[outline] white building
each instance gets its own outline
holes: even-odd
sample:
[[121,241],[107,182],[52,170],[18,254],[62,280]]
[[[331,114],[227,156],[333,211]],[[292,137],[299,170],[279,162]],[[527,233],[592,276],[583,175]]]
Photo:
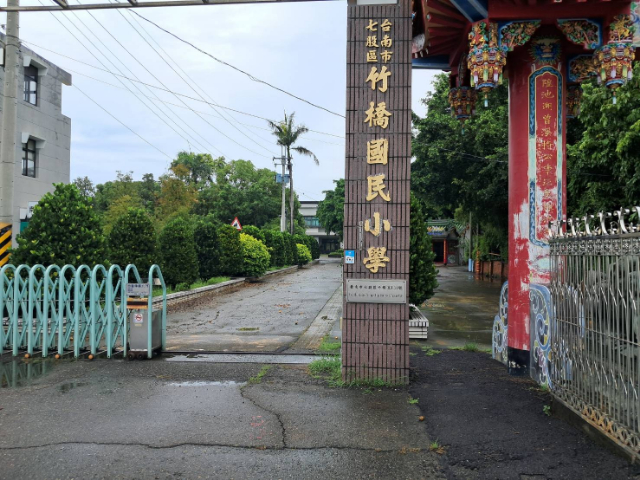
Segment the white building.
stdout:
[[338,236],[332,232],[327,233],[321,226],[317,217],[317,210],[319,203],[318,201],[300,201],[300,212],[304,217],[307,235],[312,236],[318,241],[321,253],[329,253],[340,248],[340,241]]
[[[18,233],[25,228],[29,217],[29,209],[46,193],[54,190],[53,183],[70,183],[70,140],[71,120],[61,113],[62,97],[62,85],[71,86],[71,75],[21,44],[20,53],[20,70],[18,76],[17,142],[15,156],[13,191],[13,244]],[[0,70],[0,93],[4,86],[5,65]],[[0,33],[0,41],[4,47],[5,36]],[[0,128],[2,128],[2,119],[0,114]]]

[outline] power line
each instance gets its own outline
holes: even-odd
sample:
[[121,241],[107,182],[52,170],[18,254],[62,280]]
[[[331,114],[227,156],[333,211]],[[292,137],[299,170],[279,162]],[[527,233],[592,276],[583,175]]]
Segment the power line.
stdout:
[[131,12],[162,31],[170,35],[216,61],[237,71],[245,75],[255,82],[264,84],[276,90],[314,107],[325,111],[333,115],[343,118],[345,118],[345,116],[332,111],[324,107],[320,106],[278,87],[275,86],[248,73],[243,70],[228,63],[203,50],[192,43],[183,39],[177,35],[162,27],[133,10]]
[[74,87],[81,93],[106,113],[138,137],[146,143],[164,155],[171,160],[173,159],[166,153],[151,143],[120,120],[107,110],[105,108],[92,98],[76,85]]
[[[120,77],[135,83],[139,83],[148,87],[163,91],[198,102],[207,104],[239,114],[266,121],[275,121],[271,119],[254,114],[242,111],[216,103],[200,99],[162,87],[144,82],[124,75],[118,74],[108,69],[97,66],[50,49],[37,44],[29,40],[21,39],[21,42],[40,49],[84,65],[94,69],[108,73],[116,77]],[[336,138],[344,139],[345,137],[340,135],[309,129],[309,132]],[[75,73],[110,85],[109,83],[94,78],[88,75],[68,69]]]
[[[134,16],[131,17],[162,52],[165,55],[161,55],[147,40],[125,16],[119,9],[118,12],[136,32],[161,59],[203,100],[202,93],[211,101],[215,100],[201,87],[193,79],[178,63],[174,58],[172,58],[144,27],[142,23]],[[209,103],[210,108],[220,115],[220,117],[241,133],[244,136],[252,142],[272,155],[271,150],[259,143],[253,138],[237,127],[227,119],[223,113],[219,111]],[[166,59],[167,58],[172,61],[175,65],[191,82],[191,84],[180,75],[171,65]],[[228,116],[238,123],[231,115]],[[109,0],[113,3],[114,0]]]
[[[92,17],[97,24],[123,48],[133,59],[158,81],[162,83],[142,62],[132,55],[130,51],[107,29],[104,26],[89,10],[87,14]],[[179,125],[171,116],[166,114],[161,108],[157,107],[159,111],[178,127],[198,145],[206,152],[207,148],[192,136],[186,129]],[[178,115],[169,106],[168,109],[171,113],[179,118],[181,122],[182,122],[212,148],[222,154],[222,152],[213,145],[203,136],[192,127]],[[138,76],[104,44],[94,32],[92,32],[96,38],[124,67],[128,71],[138,80],[140,80]],[[79,21],[89,30],[88,26],[78,18]],[[149,98],[148,96],[143,94],[139,88],[140,93],[145,97]],[[154,93],[155,100],[160,100]],[[146,87],[149,92],[151,93],[150,87]],[[188,144],[190,141],[183,137]],[[114,65],[115,67],[115,63],[111,62]]]
[[[59,24],[77,41],[104,67],[105,71],[112,73],[115,77],[126,77],[122,75],[113,74],[107,67],[81,40],[58,18],[52,13],[50,13]],[[161,117],[146,103],[139,97],[121,80],[117,78],[120,83],[136,98],[148,109],[164,123],[188,143],[187,139],[179,133]],[[79,31],[96,50],[100,51],[86,35],[72,22],[70,18],[66,19]],[[133,83],[133,79],[128,79]],[[140,88],[136,84],[136,88]],[[42,4],[41,0],[38,1]]]

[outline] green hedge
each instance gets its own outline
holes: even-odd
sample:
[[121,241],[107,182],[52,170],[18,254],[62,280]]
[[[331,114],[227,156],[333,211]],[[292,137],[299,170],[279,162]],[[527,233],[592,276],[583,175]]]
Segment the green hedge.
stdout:
[[167,223],[160,234],[158,244],[160,264],[165,282],[170,285],[177,285],[183,283],[190,285],[198,279],[199,275],[199,271],[198,258],[194,238],[194,231],[191,219],[187,217],[177,217]]
[[249,235],[266,244],[266,239],[263,231],[259,229],[259,228],[252,225],[247,225],[249,226],[244,226],[241,232],[242,233]]
[[286,265],[286,254],[284,237],[280,231],[267,230],[263,232],[265,239],[265,243],[270,254],[270,262],[271,266],[282,266]]
[[54,264],[61,267],[67,264],[78,265],[85,264],[92,266],[105,263],[105,241],[102,231],[102,225],[90,199],[83,197],[75,185],[55,184],[55,191],[44,195],[34,209],[32,217],[26,230],[17,236],[18,246],[12,252],[11,262],[16,265],[21,264],[33,265],[40,264],[47,266]]
[[205,279],[219,275],[220,261],[220,247],[218,237],[218,227],[212,221],[202,218],[195,224],[194,237],[199,265],[199,274],[200,278]]
[[309,263],[312,259],[311,254],[307,246],[299,243],[298,245],[297,243],[297,248],[298,266],[302,266]]
[[258,277],[264,274],[270,266],[270,256],[266,246],[259,240],[248,234],[240,233],[240,240],[242,259],[242,269],[241,274],[250,277]]
[[240,242],[240,232],[230,225],[224,224],[217,229],[220,251],[219,274],[223,275],[234,276],[239,275],[242,268],[242,254]]
[[109,259],[111,263],[119,265],[123,268],[129,264],[134,264],[141,275],[146,276],[149,269],[155,261],[156,235],[152,219],[143,209],[129,208],[126,213],[117,218],[108,236]]

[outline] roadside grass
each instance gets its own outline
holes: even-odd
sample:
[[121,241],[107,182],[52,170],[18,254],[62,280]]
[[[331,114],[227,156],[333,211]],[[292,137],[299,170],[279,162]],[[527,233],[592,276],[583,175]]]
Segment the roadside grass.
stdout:
[[308,370],[313,378],[326,380],[330,387],[344,388],[361,387],[367,387],[363,393],[372,393],[372,388],[380,388],[401,386],[402,384],[397,384],[385,381],[379,378],[364,380],[343,381],[342,376],[342,366],[341,357],[336,354],[331,356],[325,356],[311,362],[308,366]]
[[[166,291],[167,295],[174,293],[177,291],[187,291],[192,290],[206,286],[210,286],[231,280],[229,276],[218,276],[217,277],[213,277],[205,281],[201,279],[196,281],[187,288],[178,290],[175,288],[167,285]],[[152,297],[162,296],[162,288],[155,286],[152,291]]]
[[408,403],[413,405],[414,404],[418,404],[419,400],[418,398],[412,398],[411,395],[408,399]]
[[293,266],[291,265],[287,265],[283,266],[272,266],[267,269],[267,272],[270,272],[287,268]]
[[431,442],[429,448],[429,450],[438,454],[441,455],[445,453],[445,448],[437,441],[439,440],[434,440],[436,441]]
[[550,417],[551,415],[551,406],[549,405],[544,405],[543,408],[543,413],[548,416]]
[[271,365],[264,365],[255,377],[250,377],[247,383],[250,384],[259,384],[271,368]]
[[421,347],[422,351],[424,352],[426,356],[433,356],[442,353],[442,352],[443,351],[434,349],[430,346],[426,346],[426,345]]
[[322,352],[335,352],[341,348],[341,342],[339,341],[335,341],[327,336],[325,336],[322,341],[321,345],[319,346],[318,350]]

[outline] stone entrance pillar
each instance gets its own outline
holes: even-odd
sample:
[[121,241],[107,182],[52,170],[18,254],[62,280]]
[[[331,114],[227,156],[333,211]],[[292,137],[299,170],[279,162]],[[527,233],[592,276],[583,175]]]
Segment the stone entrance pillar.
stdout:
[[530,351],[530,284],[548,285],[550,281],[550,261],[548,239],[548,223],[553,220],[562,220],[566,210],[566,115],[565,102],[567,91],[565,79],[566,66],[560,33],[554,28],[540,30],[527,45],[509,53],[507,62],[509,70],[509,245],[508,338],[508,367],[511,374],[529,374]]
[[[411,56],[412,20],[409,0],[399,0],[397,5],[370,6],[348,5],[346,153],[344,251],[353,251],[353,256],[345,254],[344,277],[344,299],[342,343],[343,378],[347,380],[379,378],[393,383],[407,383],[409,371],[408,304],[411,129]],[[353,257],[353,263],[346,262]]]

